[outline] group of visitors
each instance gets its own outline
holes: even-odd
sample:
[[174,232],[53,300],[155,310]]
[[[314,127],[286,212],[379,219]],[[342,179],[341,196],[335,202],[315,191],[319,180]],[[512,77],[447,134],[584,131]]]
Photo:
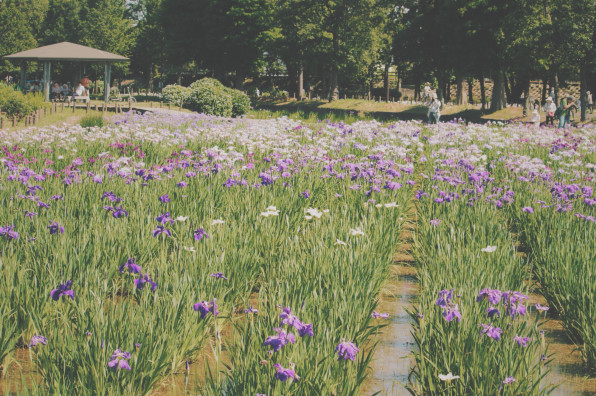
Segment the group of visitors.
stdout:
[[[546,114],[546,118],[545,125],[554,126],[555,119],[558,119],[558,127],[563,128],[570,124],[573,114],[581,108],[581,99],[576,102],[572,95],[567,95],[561,99],[558,107],[553,101],[552,95],[546,99],[546,103],[544,107],[544,110]],[[584,99],[586,102],[586,108],[592,115],[594,104],[591,92],[587,91]]]
[[[581,101],[579,100],[576,102],[572,95],[567,95],[561,99],[559,106],[556,105],[553,99],[554,95],[554,88],[547,99],[543,108],[546,115],[546,120],[544,124],[554,126],[555,119],[558,119],[558,128],[563,128],[570,124],[573,114],[581,108]],[[423,100],[426,101],[428,108],[427,116],[429,124],[437,124],[440,118],[441,102],[437,97],[436,92],[433,92],[429,83],[427,82],[424,88]],[[587,91],[584,99],[586,102],[586,109],[593,115],[594,104],[591,92]],[[540,124],[541,117],[536,108],[535,108],[529,122]]]
[[69,82],[62,85],[55,83],[51,89],[50,94],[50,100],[58,100],[62,101],[66,100],[70,100],[74,101],[77,97],[81,97],[88,96],[88,89],[90,81],[86,75],[78,84],[74,90]]

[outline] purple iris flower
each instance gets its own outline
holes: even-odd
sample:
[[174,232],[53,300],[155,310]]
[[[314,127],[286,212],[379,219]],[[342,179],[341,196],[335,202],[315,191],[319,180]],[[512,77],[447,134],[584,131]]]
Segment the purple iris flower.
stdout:
[[309,198],[310,196],[310,194],[308,190],[306,190],[300,194],[303,198]]
[[430,220],[430,224],[434,226],[435,227],[437,227],[441,222],[441,220],[437,219],[432,219],[434,220]]
[[25,216],[31,218],[32,218],[38,214],[39,213],[34,212],[30,212],[26,210],[25,212]]
[[188,184],[186,182],[182,181],[176,184],[176,186],[180,188],[183,188],[188,186]]
[[356,361],[356,355],[359,350],[354,343],[350,341],[346,341],[343,339],[337,346],[335,351],[338,353],[338,360],[349,360]]
[[244,312],[244,313],[249,314],[255,314],[259,312],[257,309],[254,309],[252,303],[250,307],[250,308],[245,309]]
[[157,287],[157,283],[153,282],[151,278],[149,278],[148,274],[142,275],[142,273],[140,278],[134,280],[135,285],[139,290],[143,290],[143,289],[147,283],[151,285],[152,292],[153,291],[155,291]]
[[153,232],[153,237],[156,237],[162,233],[170,237],[171,237],[171,233],[170,230],[166,229],[165,228],[164,226],[160,225],[159,224]]
[[376,311],[374,311],[371,315],[372,318],[375,319],[379,318],[382,319],[388,319],[389,315],[389,313],[379,313]]
[[436,305],[440,307],[444,308],[448,307],[446,306],[451,303],[453,297],[453,293],[454,289],[448,290],[446,289],[439,292],[439,297],[436,301]]
[[39,335],[36,335],[32,337],[29,344],[29,348],[30,348],[39,344],[47,345],[47,338],[43,336]]
[[284,307],[283,309],[282,307],[282,312],[280,315],[280,319],[283,319],[282,320],[281,324],[296,327],[296,325],[301,324],[301,323],[297,316],[291,313],[291,311],[290,307]]
[[114,207],[112,215],[115,218],[126,217],[128,216],[128,212],[121,207],[123,206],[117,206],[115,207]]
[[503,384],[510,384],[514,382],[515,380],[516,379],[512,376],[510,376],[506,378],[503,382]]
[[492,307],[487,308],[487,316],[488,318],[492,318],[496,315],[498,317],[500,317],[500,311],[495,307],[490,306]]
[[523,347],[527,347],[527,343],[529,342],[530,338],[528,337],[520,337],[516,335],[514,338],[514,341],[518,343],[518,345]]
[[481,290],[477,299],[477,302],[479,302],[486,297],[491,304],[498,304],[501,300],[502,296],[502,292],[500,290],[494,289],[486,288]]
[[156,221],[164,225],[169,222],[171,223],[169,224],[174,224],[174,218],[173,220],[170,216],[170,212],[166,212],[156,217]]
[[47,209],[50,208],[50,204],[45,203],[39,200],[37,202],[37,206],[40,207]]
[[300,322],[298,326],[293,326],[297,329],[299,337],[303,337],[307,335],[311,337],[315,336],[314,335],[313,330],[313,325],[311,324],[305,324]]
[[293,369],[286,369],[282,367],[279,363],[278,363],[273,366],[277,369],[276,375],[275,373],[275,378],[283,382],[285,382],[290,378],[297,381],[299,378]]
[[51,235],[52,234],[59,234],[57,233],[63,234],[64,232],[64,227],[60,226],[57,222],[53,222],[53,223],[46,227],[49,229]]
[[159,197],[159,201],[162,203],[167,203],[171,202],[171,201],[168,194],[166,194],[164,195]]
[[209,312],[211,312],[215,318],[219,313],[219,311],[217,311],[217,305],[215,297],[212,302],[209,302],[203,301],[199,303],[194,304],[193,308],[195,311],[199,311],[202,320],[203,319],[204,319]]
[[495,340],[500,340],[502,333],[503,332],[501,328],[497,327],[493,327],[492,324],[488,325],[484,324],[481,324],[480,327],[482,327],[482,334],[486,334],[489,337]]
[[533,214],[534,210],[532,207],[524,207],[522,210],[522,212],[531,214],[532,212]]
[[10,239],[15,240],[19,238],[19,233],[15,231],[14,232],[15,225],[9,226],[8,225],[4,227],[0,227],[0,236],[4,236],[6,239]]
[[457,319],[459,323],[461,320],[461,314],[458,309],[458,305],[457,304],[453,307],[446,307],[443,311],[443,315],[445,319],[449,322],[453,321],[454,318],[458,318]]
[[228,280],[228,278],[224,276],[224,274],[220,272],[219,272],[208,275],[211,277],[214,277],[216,279],[221,279]]
[[136,265],[135,258],[128,258],[128,259],[124,264],[119,267],[119,271],[123,274],[125,270],[128,270],[130,274],[131,273],[137,274],[141,274],[142,270],[142,267],[137,264]]
[[543,306],[538,303],[535,306],[535,308],[539,311],[544,312],[549,310],[549,307],[547,306]]
[[105,197],[106,198],[112,202],[116,201],[118,198],[112,191],[108,192],[105,192],[105,190],[101,198],[102,201]]
[[197,241],[199,241],[204,238],[209,238],[209,236],[203,228],[202,227],[194,231],[194,239]]
[[273,336],[269,336],[264,342],[264,346],[271,346],[275,352],[279,351],[282,348],[289,343],[294,344],[296,339],[292,333],[286,333],[283,329],[279,328],[273,328],[278,334]]
[[120,369],[131,370],[127,360],[131,359],[131,354],[128,352],[122,352],[121,349],[116,349],[113,354],[110,361],[108,363],[109,368],[114,368],[115,370]]
[[51,197],[50,200],[63,200],[65,199],[61,196],[63,195],[55,195]]
[[55,301],[56,301],[60,299],[60,297],[64,297],[69,296],[73,301],[75,297],[75,294],[73,290],[71,290],[72,280],[68,280],[65,284],[60,284],[57,289],[53,289],[50,294],[51,298]]

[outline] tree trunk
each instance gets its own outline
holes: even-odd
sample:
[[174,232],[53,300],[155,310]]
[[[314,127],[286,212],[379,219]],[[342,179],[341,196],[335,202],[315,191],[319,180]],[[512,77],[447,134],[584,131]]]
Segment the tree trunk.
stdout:
[[456,88],[457,86],[456,95],[456,100],[455,100],[457,105],[461,105],[466,104],[466,96],[464,93],[464,89],[463,84],[464,78],[458,73],[456,76]]
[[480,75],[479,80],[480,84],[481,96],[481,109],[484,110],[485,110],[486,106],[486,93],[485,89],[484,76],[482,75]]
[[503,71],[498,71],[494,80],[494,84],[492,94],[490,111],[494,112],[500,110],[506,107],[505,92],[505,80]]
[[530,91],[530,80],[528,79],[524,81],[523,93],[524,93],[523,111],[523,115],[527,117],[527,111],[530,105],[530,99],[529,95]]
[[545,77],[542,81],[542,90],[541,101],[541,105],[545,103],[546,103],[547,87],[547,80]]
[[558,74],[556,71],[554,74],[553,81],[553,85],[555,96],[553,99],[554,100],[556,105],[558,106],[560,101],[559,101],[558,82]]
[[474,79],[472,78],[468,78],[467,82],[468,86],[468,103],[472,104],[474,103],[473,92]]
[[587,105],[586,100],[587,96],[586,91],[587,93],[587,88],[586,67],[584,62],[580,67],[580,90],[581,110],[580,108],[581,116],[581,121],[584,122],[586,121],[586,109]]
[[413,100],[415,101],[419,100],[420,96],[420,80],[416,78],[414,92],[414,96]]
[[450,79],[447,79],[446,82],[445,91],[444,95],[445,103],[449,102],[451,99],[451,83]]
[[401,94],[402,86],[402,81],[401,79],[398,71],[396,67],[396,71],[397,87],[397,94],[399,95]]
[[445,103],[445,88],[446,84],[444,75],[441,73],[438,77],[437,99],[443,103]]
[[299,65],[299,72],[298,85],[299,99],[302,100],[304,99],[304,71],[302,59],[301,58]]
[[389,103],[390,86],[389,85],[389,69],[390,65],[388,61],[385,65],[384,76],[384,86],[386,94],[386,102]]
[[511,89],[509,84],[509,80],[504,76],[502,80],[505,94],[505,103],[512,103]]
[[338,81],[338,73],[339,51],[339,43],[338,32],[334,31],[332,35],[333,55],[331,69],[330,81],[329,98],[330,102],[339,98]]

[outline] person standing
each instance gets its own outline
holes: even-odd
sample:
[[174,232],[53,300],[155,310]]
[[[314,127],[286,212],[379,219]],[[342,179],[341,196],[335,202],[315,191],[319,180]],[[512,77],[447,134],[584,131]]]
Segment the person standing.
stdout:
[[553,126],[554,125],[554,121],[556,109],[557,109],[555,104],[553,101],[552,97],[548,97],[546,100],[546,104],[545,104],[544,109],[546,116],[546,118],[545,125],[551,124],[549,125]]
[[438,124],[440,117],[440,113],[441,103],[437,98],[436,94],[432,93],[430,95],[430,99],[428,112],[427,116],[428,118],[428,122],[431,124]]
[[568,122],[568,117],[570,114],[570,109],[574,104],[573,97],[569,96],[561,99],[559,108],[558,109],[558,115],[559,121],[558,128],[565,128]]

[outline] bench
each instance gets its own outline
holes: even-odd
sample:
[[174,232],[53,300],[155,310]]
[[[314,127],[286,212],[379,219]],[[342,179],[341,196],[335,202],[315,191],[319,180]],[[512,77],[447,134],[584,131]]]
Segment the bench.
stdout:
[[[78,100],[82,100],[86,102],[84,103],[89,103],[90,101],[90,97],[88,96],[75,96],[74,99],[75,103]],[[73,96],[69,97],[69,101],[73,99],[72,97]]]

